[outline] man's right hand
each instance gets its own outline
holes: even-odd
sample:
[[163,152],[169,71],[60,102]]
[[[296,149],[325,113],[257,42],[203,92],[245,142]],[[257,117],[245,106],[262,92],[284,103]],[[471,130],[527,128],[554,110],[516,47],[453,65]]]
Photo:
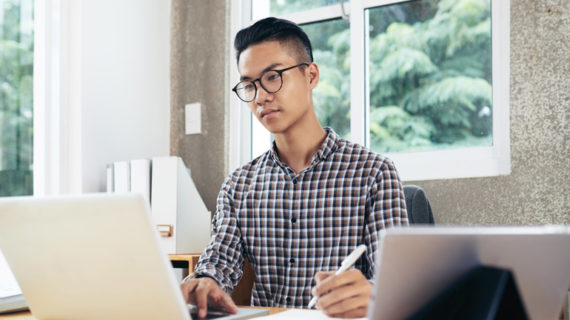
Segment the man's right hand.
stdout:
[[230,296],[220,288],[216,281],[208,277],[204,277],[200,278],[190,278],[180,284],[185,302],[187,303],[194,304],[198,307],[198,316],[201,318],[205,318],[207,314],[208,305],[212,306],[216,308],[223,309],[233,314],[237,313],[238,309]]

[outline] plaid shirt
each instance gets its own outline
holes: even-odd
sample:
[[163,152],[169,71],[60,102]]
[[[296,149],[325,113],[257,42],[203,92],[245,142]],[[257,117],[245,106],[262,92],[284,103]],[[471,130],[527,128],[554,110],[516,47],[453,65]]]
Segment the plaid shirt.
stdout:
[[302,308],[307,306],[312,296],[310,292],[314,284],[314,276],[317,271],[331,271],[339,268],[343,259],[360,244],[366,244],[368,249],[355,265],[370,280],[374,275],[374,259],[380,230],[394,226],[408,225],[403,189],[396,170],[391,160],[341,138],[331,129],[326,127],[327,136],[323,144],[313,157],[310,166],[297,174],[291,168],[280,161],[275,147],[232,173],[223,184],[217,200],[217,210],[212,222],[212,239],[200,258],[193,275],[209,276],[217,280],[225,291],[231,292],[241,278],[245,257],[249,260],[256,274],[252,295],[252,305],[274,307]]

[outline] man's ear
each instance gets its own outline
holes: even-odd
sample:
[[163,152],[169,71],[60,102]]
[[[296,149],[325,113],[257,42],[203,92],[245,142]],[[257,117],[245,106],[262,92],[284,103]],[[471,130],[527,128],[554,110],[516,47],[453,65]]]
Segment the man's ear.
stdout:
[[313,89],[314,89],[318,83],[319,79],[319,71],[318,66],[317,64],[313,62],[307,68],[309,84],[312,90]]

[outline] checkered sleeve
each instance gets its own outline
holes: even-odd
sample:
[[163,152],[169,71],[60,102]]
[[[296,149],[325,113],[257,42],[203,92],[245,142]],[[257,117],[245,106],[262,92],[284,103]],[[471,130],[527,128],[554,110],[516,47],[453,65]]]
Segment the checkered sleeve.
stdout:
[[365,234],[365,241],[368,245],[367,256],[368,261],[365,276],[369,279],[373,279],[374,275],[374,262],[380,235],[380,230],[398,226],[408,226],[408,221],[403,188],[398,173],[392,161],[385,157],[374,179],[376,180],[372,184],[367,199],[367,218]]
[[235,214],[233,197],[233,193],[236,175],[234,174],[227,178],[222,187],[218,196],[216,213],[212,221],[211,239],[205,250],[200,257],[198,264],[195,268],[194,275],[207,276],[214,278],[225,292],[231,293],[240,280],[242,276],[244,261],[242,239]]

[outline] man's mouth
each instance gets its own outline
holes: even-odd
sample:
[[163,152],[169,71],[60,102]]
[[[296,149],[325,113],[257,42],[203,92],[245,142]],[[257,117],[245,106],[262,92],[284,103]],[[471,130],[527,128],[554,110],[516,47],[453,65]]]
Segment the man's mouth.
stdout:
[[268,115],[278,112],[280,110],[274,109],[264,109],[263,107],[259,106],[256,111],[260,118],[263,118]]

